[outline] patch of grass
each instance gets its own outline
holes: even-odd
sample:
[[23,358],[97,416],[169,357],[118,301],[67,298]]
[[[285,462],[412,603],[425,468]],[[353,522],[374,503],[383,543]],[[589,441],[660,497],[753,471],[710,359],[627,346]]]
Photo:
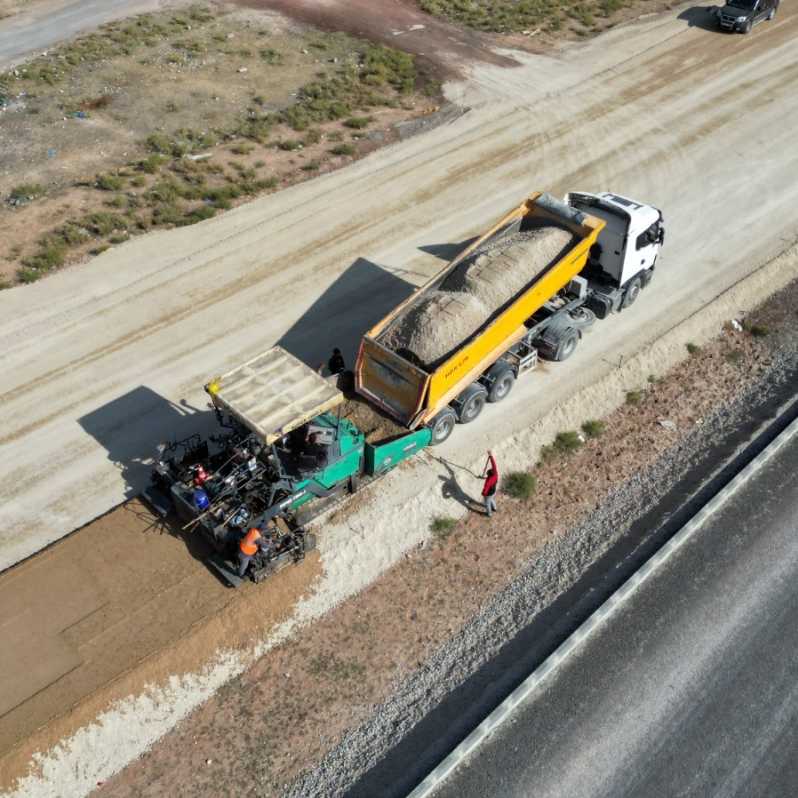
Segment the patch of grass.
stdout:
[[689,355],[695,355],[701,351],[701,347],[695,343],[689,342],[686,344],[686,348]]
[[39,243],[39,250],[33,255],[23,260],[23,265],[29,269],[42,273],[47,272],[62,266],[65,260],[67,250],[67,246],[64,240],[58,235],[48,235],[41,239]]
[[333,155],[342,156],[352,156],[356,153],[356,148],[351,144],[345,143],[334,146],[330,151]]
[[13,285],[9,280],[2,278],[0,278],[0,291],[9,289],[14,286]]
[[769,329],[764,325],[757,323],[746,321],[743,325],[744,330],[754,337],[766,337],[769,333]]
[[350,117],[343,121],[343,125],[351,129],[361,130],[367,128],[374,118],[367,116],[361,116],[359,117]]
[[639,390],[632,390],[626,392],[626,404],[633,406],[639,405],[641,403],[643,396],[643,392]]
[[12,187],[10,194],[10,199],[17,201],[23,200],[33,200],[45,195],[45,189],[41,184],[35,183],[24,183]]
[[241,197],[242,191],[236,184],[229,184],[229,185],[210,189],[203,192],[202,198],[213,204],[216,208],[227,209],[231,207],[231,200]]
[[124,182],[122,178],[117,175],[108,173],[97,175],[95,179],[95,186],[100,189],[106,191],[117,191],[123,189]]
[[230,147],[230,151],[234,154],[242,156],[248,155],[250,153],[254,150],[254,145],[250,144],[246,142],[239,142]]
[[316,159],[305,164],[301,168],[301,170],[307,172],[317,171],[320,167],[320,163]]
[[306,146],[316,144],[321,141],[321,132],[317,129],[312,129],[308,130],[304,138],[304,142]]
[[267,178],[255,181],[255,186],[257,190],[269,190],[275,188],[278,184],[278,179],[274,176]]
[[507,494],[516,499],[525,500],[529,499],[535,491],[537,482],[535,476],[528,472],[511,472],[503,479],[503,491]]
[[93,235],[99,237],[103,237],[108,235],[117,230],[126,230],[128,226],[126,219],[120,215],[109,212],[94,212],[83,217],[78,224],[86,229]]
[[604,433],[606,426],[604,422],[599,420],[589,420],[582,424],[581,428],[586,437],[593,439],[599,437]]
[[301,141],[293,139],[286,139],[277,142],[276,146],[281,150],[286,151],[295,151],[300,149],[303,147],[303,143]]
[[446,516],[435,516],[430,523],[429,528],[436,540],[443,542],[452,534],[457,525],[457,520]]
[[142,175],[137,175],[131,178],[130,182],[133,187],[142,187],[147,184],[146,178]]
[[110,248],[110,244],[106,243],[103,243],[94,248],[90,250],[90,254],[94,256],[101,254],[106,251]]
[[68,222],[58,230],[57,234],[64,242],[68,247],[78,246],[90,239],[90,236],[86,229],[79,225],[73,222]]
[[283,57],[281,53],[271,48],[264,48],[259,51],[259,53],[261,60],[270,65],[278,65],[283,63]]
[[168,159],[167,157],[161,154],[155,153],[142,160],[137,164],[137,168],[148,174],[154,174],[158,172],[160,168]]
[[216,212],[216,208],[209,205],[201,205],[184,214],[182,225],[190,225],[210,218],[214,216]]
[[35,268],[29,267],[22,267],[17,270],[16,275],[18,281],[25,284],[33,283],[42,277],[46,273]]

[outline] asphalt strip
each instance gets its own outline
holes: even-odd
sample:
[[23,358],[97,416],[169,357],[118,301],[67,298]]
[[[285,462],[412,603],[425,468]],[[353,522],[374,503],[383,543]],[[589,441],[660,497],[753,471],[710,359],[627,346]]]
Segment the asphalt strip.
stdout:
[[707,520],[720,510],[732,496],[753,478],[778,452],[798,435],[798,419],[796,419],[706,504],[661,548],[597,609],[537,668],[453,750],[424,779],[407,798],[429,798],[477,750],[532,697],[536,694],[548,677],[554,673],[610,618],[632,597],[643,584],[674,556],[676,552],[700,530]]

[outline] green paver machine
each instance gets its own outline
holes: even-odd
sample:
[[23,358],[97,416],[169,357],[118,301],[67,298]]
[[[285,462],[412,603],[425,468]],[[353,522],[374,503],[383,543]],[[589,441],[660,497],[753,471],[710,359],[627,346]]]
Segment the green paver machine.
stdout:
[[345,494],[354,492],[362,482],[377,478],[430,444],[431,432],[425,428],[380,442],[369,442],[354,423],[339,413],[344,397],[332,378],[326,379],[281,348],[276,346],[205,385],[221,430],[205,440],[198,435],[162,445],[145,498],[164,517],[174,510],[186,529],[199,530],[214,548],[209,561],[229,585],[238,586],[243,581],[238,572],[237,553],[241,541],[250,529],[257,528],[269,544],[254,556],[244,575],[258,582],[285,565],[299,560],[315,546],[315,538],[304,526]]

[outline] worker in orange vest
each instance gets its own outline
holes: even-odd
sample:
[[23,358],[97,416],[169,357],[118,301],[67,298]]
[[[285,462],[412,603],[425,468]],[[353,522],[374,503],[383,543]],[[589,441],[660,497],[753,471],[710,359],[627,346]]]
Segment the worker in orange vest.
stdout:
[[239,544],[238,558],[239,562],[238,573],[239,577],[243,578],[252,559],[258,551],[268,548],[268,543],[257,527],[252,527],[241,540]]

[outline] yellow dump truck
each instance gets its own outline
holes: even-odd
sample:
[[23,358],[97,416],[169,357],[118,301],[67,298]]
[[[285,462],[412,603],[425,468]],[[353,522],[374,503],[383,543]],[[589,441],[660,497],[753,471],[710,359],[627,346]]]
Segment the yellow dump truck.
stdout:
[[355,368],[356,390],[408,428],[430,427],[434,445],[449,437],[456,423],[470,423],[480,414],[486,402],[499,402],[508,395],[519,375],[535,367],[539,355],[554,360],[564,360],[572,354],[583,332],[597,319],[631,305],[650,280],[665,233],[660,210],[615,194],[570,194],[563,202],[539,191],[526,198],[367,333],[362,340]]

